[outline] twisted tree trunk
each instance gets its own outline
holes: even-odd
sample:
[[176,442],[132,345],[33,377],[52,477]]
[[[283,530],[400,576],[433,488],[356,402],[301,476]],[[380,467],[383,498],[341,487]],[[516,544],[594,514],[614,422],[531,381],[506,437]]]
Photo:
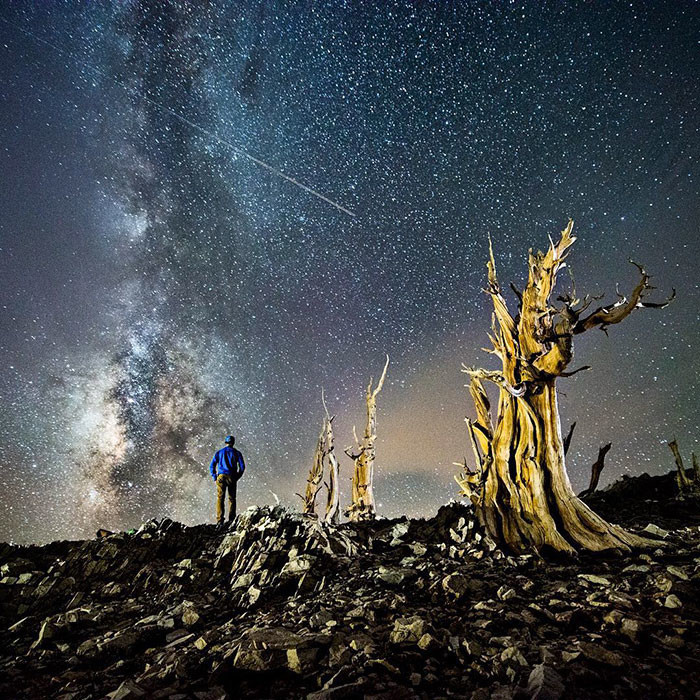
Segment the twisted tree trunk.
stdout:
[[334,444],[332,426],[333,419],[330,415],[327,408],[323,388],[321,396],[325,414],[323,425],[318,440],[308,478],[304,496],[299,495],[303,501],[303,514],[312,516],[316,516],[316,498],[322,482],[328,463],[330,475],[330,484],[325,484],[328,489],[328,494],[325,517],[326,521],[337,522],[338,500],[337,482],[338,468],[338,463],[334,453]]
[[364,435],[361,444],[353,427],[357,452],[351,447],[346,448],[345,452],[354,462],[354,470],[352,482],[352,500],[346,514],[352,521],[375,519],[376,511],[373,490],[373,477],[375,453],[376,429],[376,399],[384,384],[389,362],[388,356],[380,379],[376,388],[372,389],[372,377],[366,390],[366,397],[367,419]]
[[326,415],[326,420],[325,424],[326,432],[326,459],[328,464],[328,468],[327,499],[326,506],[325,521],[332,524],[337,524],[339,521],[340,512],[338,482],[339,464],[336,456],[334,452],[334,439],[332,426],[332,422],[334,418],[330,416],[324,400],[323,402]]
[[[643,545],[645,541],[600,518],[574,494],[566,470],[555,383],[557,378],[573,375],[567,368],[573,357],[573,336],[594,327],[605,328],[624,319],[636,308],[667,305],[643,302],[650,278],[640,266],[641,280],[628,299],[623,298],[610,307],[601,307],[583,318],[592,298],[576,299],[575,292],[558,298],[564,305],[557,309],[550,300],[558,272],[564,265],[567,250],[575,242],[570,221],[557,244],[552,243],[547,253],[530,253],[528,283],[520,298],[519,314],[512,316],[500,291],[492,248],[488,265],[488,288],[494,307],[490,352],[501,360],[502,370],[493,371],[463,367],[471,377],[470,390],[476,409],[477,421],[467,420],[468,432],[476,460],[476,471],[470,471],[465,464],[463,473],[456,478],[466,496],[471,498],[482,521],[495,539],[515,551],[551,549],[572,553],[580,549],[592,550],[621,549]],[[498,414],[493,427],[489,402],[483,383],[486,379],[499,387]]]
[[316,515],[316,498],[319,490],[320,490],[324,472],[324,463],[326,439],[326,419],[318,438],[316,447],[312,463],[307,480],[305,493],[302,497],[303,503],[303,514],[311,516]]

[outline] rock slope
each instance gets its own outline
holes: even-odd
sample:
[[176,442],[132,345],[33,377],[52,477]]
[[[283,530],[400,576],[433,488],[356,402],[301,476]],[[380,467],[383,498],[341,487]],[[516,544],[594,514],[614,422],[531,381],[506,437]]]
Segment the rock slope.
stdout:
[[[240,515],[231,530],[219,533],[213,526],[186,527],[171,521],[147,522],[134,534],[118,533],[84,542],[57,542],[41,547],[0,546],[0,698],[131,699],[307,698],[311,700],[445,698],[696,698],[700,689],[698,588],[700,565],[698,518],[665,520],[662,513],[673,509],[636,496],[636,512],[627,494],[612,489],[591,499],[603,510],[624,499],[626,523],[658,539],[659,548],[622,557],[580,557],[575,560],[545,561],[533,555],[513,557],[497,549],[476,523],[470,507],[450,503],[429,520],[384,520],[329,528],[280,508],[253,508]],[[649,511],[658,516],[650,526],[643,516]]]

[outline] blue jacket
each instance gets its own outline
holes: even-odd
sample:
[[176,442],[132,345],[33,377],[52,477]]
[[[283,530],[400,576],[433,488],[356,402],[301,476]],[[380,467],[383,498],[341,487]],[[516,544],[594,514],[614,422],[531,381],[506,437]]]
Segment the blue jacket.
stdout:
[[214,480],[216,480],[218,474],[229,474],[239,479],[245,471],[245,465],[241,452],[234,448],[226,446],[215,453],[210,465],[210,471]]

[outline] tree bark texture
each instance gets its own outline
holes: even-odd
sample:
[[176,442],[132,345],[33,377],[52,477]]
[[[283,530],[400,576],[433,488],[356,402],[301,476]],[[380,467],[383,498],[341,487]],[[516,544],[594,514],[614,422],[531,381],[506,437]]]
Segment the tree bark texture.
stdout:
[[340,515],[339,492],[338,488],[339,466],[337,458],[334,452],[334,440],[332,424],[334,417],[330,416],[324,400],[323,402],[326,415],[325,428],[325,456],[328,467],[327,497],[325,517],[326,522],[332,524],[338,524]]
[[366,392],[366,408],[367,414],[365,432],[361,443],[355,434],[356,449],[348,448],[344,451],[354,461],[354,470],[352,482],[352,500],[346,514],[351,521],[368,520],[376,518],[376,510],[373,489],[373,485],[376,433],[376,399],[384,384],[389,362],[388,356],[380,379],[376,387],[372,389],[373,379],[370,379]]
[[[628,298],[622,297],[613,305],[601,307],[585,316],[593,298],[577,299],[575,291],[557,298],[562,306],[555,306],[551,299],[558,273],[565,265],[568,250],[576,240],[572,233],[573,222],[569,222],[558,243],[551,242],[548,252],[529,253],[527,286],[519,295],[519,312],[512,316],[498,284],[493,251],[490,247],[487,290],[494,307],[490,352],[500,359],[502,367],[499,371],[463,367],[471,379],[469,387],[476,411],[476,420],[467,419],[468,434],[477,466],[471,471],[466,465],[457,479],[465,495],[471,498],[482,521],[493,538],[515,552],[550,549],[571,554],[582,549],[596,551],[612,549],[624,550],[645,544],[644,540],[602,519],[574,494],[565,467],[565,457],[557,399],[556,379],[574,374],[568,367],[573,358],[573,336],[596,327],[603,329],[624,319],[636,308],[666,306],[645,302],[649,277],[639,265],[641,279]],[[484,387],[484,381],[496,383],[499,393],[495,425],[492,420],[489,399]]]
[[[322,401],[325,413],[323,424],[317,443],[307,482],[305,494],[302,498],[304,504],[302,512],[306,515],[319,517],[316,511],[316,498],[322,483],[327,487],[327,498],[323,520],[335,524],[339,521],[338,462],[334,452],[334,441],[332,423],[334,416],[330,416],[326,404],[324,395],[322,390]],[[326,471],[328,471],[328,483],[322,481]]]

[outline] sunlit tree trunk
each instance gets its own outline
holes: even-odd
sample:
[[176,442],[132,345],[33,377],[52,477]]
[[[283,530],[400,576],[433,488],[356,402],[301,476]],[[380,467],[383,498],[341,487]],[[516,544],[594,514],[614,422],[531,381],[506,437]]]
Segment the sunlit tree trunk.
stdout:
[[338,524],[340,514],[338,480],[339,467],[337,458],[334,452],[334,440],[332,424],[335,416],[330,416],[326,404],[323,389],[322,391],[322,401],[325,413],[323,425],[318,440],[308,478],[304,496],[299,495],[303,501],[303,511],[305,515],[320,517],[316,512],[316,498],[325,474],[328,470],[328,482],[323,482],[327,489],[327,499],[323,521],[333,524]]
[[325,521],[332,524],[336,524],[339,522],[340,512],[338,482],[339,470],[339,466],[337,458],[334,452],[334,441],[331,422],[332,418],[327,419],[328,430],[327,435],[327,440],[328,450],[327,454],[329,470],[328,473],[327,497]]
[[357,448],[348,447],[345,452],[354,462],[354,470],[352,482],[352,500],[346,514],[352,521],[375,519],[376,511],[373,490],[373,484],[376,432],[376,399],[383,386],[386,376],[389,360],[388,355],[383,371],[376,388],[372,388],[373,379],[369,382],[366,393],[366,400],[367,418],[364,436],[361,443],[358,439],[354,427],[353,431]]
[[319,490],[320,490],[324,472],[324,463],[326,436],[326,420],[324,420],[324,424],[318,439],[312,463],[307,480],[305,493],[302,498],[303,502],[303,513],[306,515],[316,515],[316,498]]
[[328,411],[323,392],[322,393],[322,398],[325,414],[325,460],[328,466],[327,499],[326,503],[325,522],[332,524],[338,524],[340,516],[339,491],[338,479],[339,473],[339,466],[337,458],[334,451],[334,439],[332,423],[335,416],[331,416]]
[[[602,519],[575,495],[567,475],[555,383],[558,378],[572,375],[567,368],[573,357],[573,336],[592,328],[605,328],[623,320],[636,308],[667,305],[646,303],[643,299],[649,288],[649,277],[639,265],[641,279],[628,299],[622,297],[613,305],[599,308],[584,317],[592,298],[576,299],[575,292],[558,298],[562,307],[555,307],[550,299],[558,271],[563,267],[567,251],[575,240],[570,222],[557,244],[552,243],[547,253],[530,253],[528,282],[522,294],[515,290],[519,300],[519,314],[512,316],[500,291],[492,249],[488,266],[488,288],[494,307],[490,352],[498,357],[503,367],[498,371],[463,368],[471,376],[470,391],[476,407],[477,420],[467,419],[468,431],[476,462],[476,470],[465,469],[457,478],[465,494],[471,498],[483,523],[494,538],[514,551],[553,549],[559,551],[622,549],[644,545],[644,540]],[[484,381],[494,382],[499,388],[497,415],[494,427]]]

